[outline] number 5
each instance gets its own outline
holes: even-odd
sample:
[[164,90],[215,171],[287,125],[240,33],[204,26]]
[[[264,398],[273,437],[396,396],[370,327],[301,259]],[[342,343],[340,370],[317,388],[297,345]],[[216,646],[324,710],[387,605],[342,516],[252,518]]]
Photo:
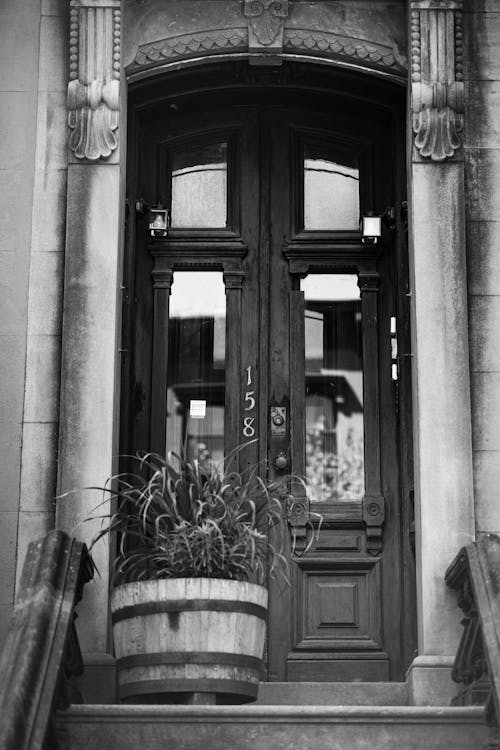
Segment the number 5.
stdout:
[[246,411],[250,411],[254,408],[256,403],[254,398],[253,397],[254,391],[247,391],[245,394],[245,405],[244,410]]

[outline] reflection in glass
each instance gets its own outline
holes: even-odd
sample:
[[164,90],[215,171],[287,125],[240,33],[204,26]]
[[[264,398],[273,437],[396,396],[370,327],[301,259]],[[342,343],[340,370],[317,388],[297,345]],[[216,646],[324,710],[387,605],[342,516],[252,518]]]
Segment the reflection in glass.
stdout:
[[171,154],[171,226],[175,228],[224,228],[227,224],[227,143],[213,143],[201,145],[188,145]]
[[354,156],[325,145],[317,146],[305,143],[304,148],[304,230],[359,230],[360,209],[359,204],[359,169],[357,160]]
[[167,404],[166,449],[180,453],[185,442],[188,460],[196,459],[208,470],[212,465],[222,462],[224,451],[225,352],[225,291],[221,272],[175,272],[170,301],[168,340]]
[[363,389],[361,300],[356,275],[311,275],[301,281],[301,287],[305,297],[306,445],[306,474],[313,502],[344,502],[361,500],[364,493]]

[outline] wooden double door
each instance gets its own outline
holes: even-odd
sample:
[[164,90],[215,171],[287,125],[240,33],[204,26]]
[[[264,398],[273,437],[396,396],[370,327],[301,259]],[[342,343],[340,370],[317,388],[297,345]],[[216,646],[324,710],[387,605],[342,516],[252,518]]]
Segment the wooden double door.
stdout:
[[[140,209],[139,197],[168,209],[168,233],[148,228],[148,215],[131,212],[124,335],[130,356],[124,363],[123,449],[165,452],[186,443],[190,456],[207,463],[220,461],[233,447],[245,444],[244,465],[258,464],[263,475],[275,477],[291,473],[306,477],[307,496],[299,483],[290,488],[294,501],[288,500],[287,553],[290,559],[291,586],[271,580],[267,653],[268,679],[297,681],[398,680],[414,653],[414,613],[408,451],[404,382],[406,342],[397,324],[405,325],[404,239],[398,209],[388,214],[393,223],[376,242],[360,234],[360,215],[397,205],[401,198],[396,161],[398,118],[390,107],[375,109],[368,119],[365,108],[347,96],[289,98],[260,91],[227,106],[227,99],[178,100],[138,117],[134,134],[137,147],[129,185],[130,202]],[[305,553],[318,516],[322,518],[318,539]]]

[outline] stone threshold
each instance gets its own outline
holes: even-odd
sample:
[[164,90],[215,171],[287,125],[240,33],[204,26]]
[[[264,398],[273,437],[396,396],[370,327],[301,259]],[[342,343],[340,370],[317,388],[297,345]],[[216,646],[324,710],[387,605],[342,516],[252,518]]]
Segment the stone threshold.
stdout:
[[194,723],[253,723],[257,722],[274,723],[380,723],[403,724],[434,723],[439,724],[484,723],[484,707],[392,706],[306,706],[302,705],[290,706],[262,706],[253,704],[242,706],[127,705],[117,704],[115,705],[73,705],[66,711],[58,713],[58,721],[66,725],[73,723],[97,722],[101,724],[106,722],[135,724],[143,722]]

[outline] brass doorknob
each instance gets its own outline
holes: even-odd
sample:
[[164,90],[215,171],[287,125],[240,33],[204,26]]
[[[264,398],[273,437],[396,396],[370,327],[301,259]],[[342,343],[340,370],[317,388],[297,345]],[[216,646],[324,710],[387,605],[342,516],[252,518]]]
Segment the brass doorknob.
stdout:
[[288,467],[288,460],[286,455],[284,452],[280,452],[276,458],[275,461],[275,468],[281,471]]

